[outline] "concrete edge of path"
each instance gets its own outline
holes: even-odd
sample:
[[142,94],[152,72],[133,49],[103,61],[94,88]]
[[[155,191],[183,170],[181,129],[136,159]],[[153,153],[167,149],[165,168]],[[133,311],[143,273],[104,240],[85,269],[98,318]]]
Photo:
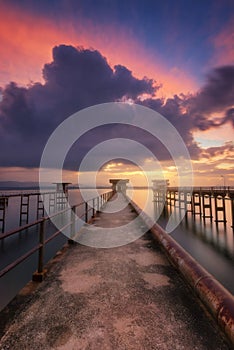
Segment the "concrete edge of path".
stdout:
[[[42,280],[35,281],[31,279],[19,290],[15,296],[0,312],[0,340],[7,330],[12,323],[16,316],[20,314],[24,310],[28,303],[31,299],[36,291],[40,288]],[[51,271],[62,262],[64,257],[77,243],[73,241],[71,241],[64,244],[46,264],[45,266],[47,272],[45,276],[49,276]]]
[[137,204],[132,201],[128,198],[129,202],[137,213],[145,223],[151,232],[154,238],[162,247],[171,262],[182,275],[202,301],[208,311],[213,317],[232,345],[234,345],[234,296],[226,289],[207,271],[187,252],[168,234],[158,225],[143,211],[139,208]]

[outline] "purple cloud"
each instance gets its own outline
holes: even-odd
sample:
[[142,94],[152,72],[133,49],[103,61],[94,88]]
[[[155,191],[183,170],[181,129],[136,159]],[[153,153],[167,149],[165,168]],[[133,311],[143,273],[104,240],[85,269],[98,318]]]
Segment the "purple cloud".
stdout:
[[[207,76],[207,80],[204,86],[200,90],[197,94],[189,98],[185,101],[185,105],[187,109],[189,114],[193,120],[194,127],[201,130],[206,130],[212,127],[216,127],[221,125],[231,120],[233,124],[233,114],[232,109],[234,102],[234,65],[232,66],[226,66],[218,67],[212,70]],[[209,117],[209,114],[214,113],[220,113],[221,111],[224,115],[220,118],[213,118]]]
[[16,83],[11,83],[5,87],[2,92],[3,96],[0,106],[1,134],[1,148],[7,151],[1,153],[0,160],[2,165],[29,166],[38,166],[41,154],[44,146],[49,136],[53,131],[65,118],[79,110],[92,105],[119,100],[124,97],[128,98],[135,99],[142,94],[153,94],[157,88],[152,80],[146,78],[140,79],[135,78],[129,70],[123,66],[117,66],[112,69],[109,65],[104,57],[97,51],[83,49],[64,45],[60,45],[53,48],[53,62],[44,65],[43,76],[45,80],[45,84],[36,83],[27,88],[18,87]]
[[[61,45],[53,48],[53,61],[44,65],[43,74],[46,84],[36,83],[26,88],[17,86],[13,81],[1,90],[2,98],[0,105],[0,122],[1,148],[5,150],[0,155],[1,166],[16,166],[37,167],[44,147],[48,138],[55,128],[66,118],[77,111],[89,106],[101,103],[118,101],[124,98],[129,98],[160,113],[172,123],[181,135],[189,150],[192,158],[199,158],[201,150],[193,138],[193,130],[206,130],[231,121],[234,126],[233,110],[234,82],[234,66],[229,66],[216,68],[208,75],[206,83],[195,96],[175,96],[165,101],[154,96],[159,86],[152,80],[147,78],[139,79],[135,78],[127,68],[121,65],[116,65],[113,70],[100,52],[71,46]],[[96,133],[91,131],[72,147],[71,152],[66,161],[66,168],[77,168],[73,161],[74,155],[78,163],[90,148],[99,142],[116,137],[126,137],[139,141],[156,154],[158,160],[169,159],[168,153],[160,142],[155,140],[147,133],[136,128],[112,125],[107,127],[99,128]],[[224,111],[224,116],[215,120],[209,116],[210,113]],[[139,98],[143,94],[147,94],[151,97],[143,101]]]

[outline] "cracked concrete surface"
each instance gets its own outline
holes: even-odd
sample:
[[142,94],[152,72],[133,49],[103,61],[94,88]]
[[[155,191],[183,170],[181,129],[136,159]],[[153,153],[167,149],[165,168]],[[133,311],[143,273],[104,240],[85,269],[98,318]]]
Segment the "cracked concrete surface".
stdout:
[[[30,289],[36,285],[32,281],[1,314],[3,334],[0,344],[0,350],[44,349],[73,350],[110,350],[114,349],[129,350],[173,349],[186,350],[202,350],[209,349],[223,350],[230,349],[215,324],[204,311],[199,302],[177,272],[170,264],[148,232],[142,237],[127,245],[108,249],[103,248],[99,249],[77,244],[65,247],[48,266],[49,270],[47,278],[36,288]],[[98,219],[93,223],[98,226],[112,227],[112,214],[101,213]],[[114,221],[116,228],[119,220],[132,220],[136,215],[128,205]],[[139,230],[144,228],[142,222],[141,226],[133,228]]]

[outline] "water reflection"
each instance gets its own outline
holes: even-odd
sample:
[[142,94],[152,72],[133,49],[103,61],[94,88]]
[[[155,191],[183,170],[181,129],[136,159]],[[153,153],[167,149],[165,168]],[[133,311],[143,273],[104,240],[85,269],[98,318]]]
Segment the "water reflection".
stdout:
[[[206,217],[206,219],[199,215],[194,215],[190,212],[180,221],[184,213],[184,209],[170,205],[163,206],[163,203],[158,203],[153,200],[153,193],[152,189],[149,193],[149,202],[145,204],[145,212],[154,219],[158,218],[157,223],[165,229],[169,218],[171,215],[175,222],[180,224],[169,234],[187,251],[204,267],[212,274],[228,289],[234,294],[234,235],[233,230],[231,227],[231,217],[230,202],[226,201],[227,211],[227,223],[217,223]],[[137,204],[141,207],[142,203],[146,200],[146,195],[143,190],[135,190],[134,199]]]

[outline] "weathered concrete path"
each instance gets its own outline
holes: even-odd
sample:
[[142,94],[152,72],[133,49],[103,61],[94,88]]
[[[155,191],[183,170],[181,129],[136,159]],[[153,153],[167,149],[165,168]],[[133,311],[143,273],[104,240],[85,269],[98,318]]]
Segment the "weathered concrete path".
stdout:
[[[200,350],[207,349],[224,350],[229,349],[212,320],[205,313],[197,300],[152,239],[150,233],[146,233],[144,236],[127,245],[109,249],[103,248],[98,249],[78,244],[66,247],[49,265],[48,277],[34,290],[35,283],[31,282],[0,315],[2,327],[7,319],[5,331],[0,343],[0,349],[20,350],[24,349],[95,350],[132,350],[169,349]],[[87,226],[82,232],[82,237],[86,233],[91,236],[95,232],[95,227],[102,226],[108,228],[118,227],[119,222],[128,224],[136,215],[128,205],[120,214],[114,213],[108,214],[104,212],[94,220],[94,225],[89,232]],[[139,230],[144,230],[144,224],[136,225],[136,220],[130,231],[125,234],[132,236],[140,236]],[[106,209],[113,208],[115,202],[108,202]],[[123,202],[123,198],[118,199]]]

